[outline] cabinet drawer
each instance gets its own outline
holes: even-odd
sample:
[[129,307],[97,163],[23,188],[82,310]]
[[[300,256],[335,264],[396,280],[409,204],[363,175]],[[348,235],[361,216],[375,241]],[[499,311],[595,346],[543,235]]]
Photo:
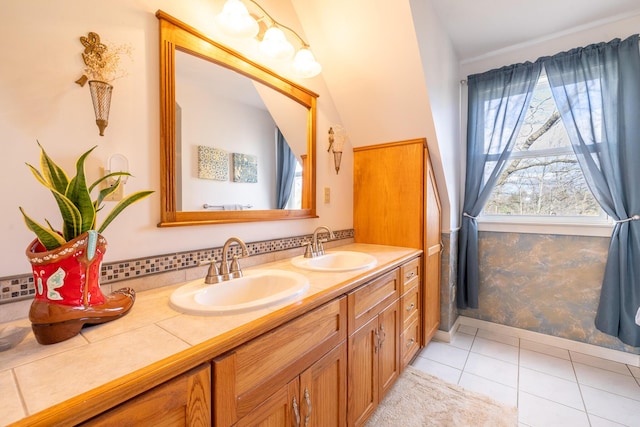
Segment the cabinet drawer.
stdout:
[[407,291],[401,298],[401,306],[402,326],[404,330],[409,324],[418,319],[419,315],[419,288],[417,285]]
[[415,285],[419,284],[421,272],[420,266],[422,257],[418,257],[406,263],[400,267],[401,273],[401,295],[403,294]]
[[416,354],[419,349],[419,323],[417,319],[405,329],[401,335],[401,353],[402,367],[406,367]]
[[350,334],[358,329],[365,324],[396,299],[399,297],[399,270],[396,269],[356,289],[348,294],[348,330]]
[[214,373],[214,407],[219,408],[215,412],[216,426],[231,425],[255,408],[267,396],[271,395],[322,356],[346,338],[346,298],[339,298],[328,303],[239,347],[230,353],[213,361]]

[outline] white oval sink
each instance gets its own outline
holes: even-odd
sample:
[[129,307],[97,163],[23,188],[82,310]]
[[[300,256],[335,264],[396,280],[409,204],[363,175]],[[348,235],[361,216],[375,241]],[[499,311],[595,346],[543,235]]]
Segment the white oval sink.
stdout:
[[205,284],[203,279],[195,280],[184,285],[175,290],[170,297],[170,304],[174,309],[188,314],[205,315],[219,315],[240,313],[270,306],[295,298],[307,290],[309,286],[308,278],[298,273],[284,270],[265,269],[263,270],[247,270],[242,277],[215,284]]
[[292,264],[299,268],[316,271],[339,272],[362,269],[374,267],[377,263],[377,259],[371,255],[365,253],[349,251],[334,251],[327,252],[323,255],[312,258],[306,258],[303,256],[299,256],[292,259]]

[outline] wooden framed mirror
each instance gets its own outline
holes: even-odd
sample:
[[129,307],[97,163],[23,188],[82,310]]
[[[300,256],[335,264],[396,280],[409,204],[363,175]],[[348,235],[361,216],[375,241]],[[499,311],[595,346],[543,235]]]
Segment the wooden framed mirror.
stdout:
[[[316,217],[316,180],[315,169],[316,103],[318,95],[210,39],[192,27],[161,11],[156,12],[160,24],[161,184],[161,220],[158,227],[309,218]],[[293,203],[278,209],[282,198],[272,194],[273,187],[280,188],[274,172],[281,158],[264,147],[275,145],[278,138],[285,139],[289,146],[288,159],[297,161],[295,188],[298,192]],[[263,123],[262,127],[273,131],[258,135],[253,124]],[[253,116],[226,116],[238,110],[251,111]],[[255,92],[248,98],[236,99],[246,90]],[[261,100],[266,107],[246,106],[256,100]],[[193,100],[188,93],[207,94],[201,99]],[[194,86],[190,90],[179,85],[182,80]],[[229,133],[235,129],[244,133]],[[267,118],[258,120],[256,114]],[[212,158],[214,167],[208,163]]]

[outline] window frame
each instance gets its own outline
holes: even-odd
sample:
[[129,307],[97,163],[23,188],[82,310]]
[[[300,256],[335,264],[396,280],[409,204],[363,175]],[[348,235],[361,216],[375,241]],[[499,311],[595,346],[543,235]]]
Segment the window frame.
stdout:
[[[485,214],[484,209],[477,218],[479,231],[513,232],[528,233],[597,236],[610,237],[615,222],[600,207],[600,216],[567,216],[531,215]],[[575,155],[572,147],[562,147],[548,148],[529,151],[512,151],[509,157],[509,161],[519,159],[533,158],[569,154]],[[543,70],[539,82],[546,79],[546,74]],[[494,157],[496,161],[500,154],[491,154],[488,159]]]

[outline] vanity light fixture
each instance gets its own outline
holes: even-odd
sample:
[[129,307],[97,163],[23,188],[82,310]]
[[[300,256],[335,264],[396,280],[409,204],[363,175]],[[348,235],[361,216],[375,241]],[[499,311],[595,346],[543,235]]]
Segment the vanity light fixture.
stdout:
[[344,144],[348,139],[348,135],[345,131],[343,127],[339,125],[336,125],[329,128],[328,135],[329,146],[327,152],[333,152],[335,170],[338,175],[340,167]]
[[[310,46],[292,29],[276,21],[255,0],[227,0],[224,5],[222,11],[216,16],[215,20],[221,30],[229,36],[241,38],[256,38],[258,42],[258,49],[264,55],[275,60],[287,60],[293,58],[291,65],[292,70],[298,77],[309,78],[318,75],[321,71],[321,67],[310,50]],[[289,33],[300,46],[297,50],[285,35],[285,31]]]

